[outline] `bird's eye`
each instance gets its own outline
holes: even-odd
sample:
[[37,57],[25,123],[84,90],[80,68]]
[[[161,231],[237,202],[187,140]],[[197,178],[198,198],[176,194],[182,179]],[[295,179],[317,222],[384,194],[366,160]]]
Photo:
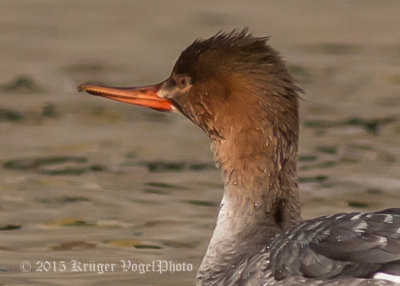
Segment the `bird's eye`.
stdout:
[[190,80],[189,79],[187,76],[179,76],[176,81],[177,81],[177,84],[180,89],[183,89],[187,87],[189,83]]

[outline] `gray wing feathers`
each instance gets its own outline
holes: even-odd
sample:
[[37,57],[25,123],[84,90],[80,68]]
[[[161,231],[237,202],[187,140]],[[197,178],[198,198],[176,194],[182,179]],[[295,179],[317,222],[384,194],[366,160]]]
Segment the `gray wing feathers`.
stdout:
[[399,263],[393,263],[400,260],[400,209],[390,209],[376,213],[365,214],[361,213],[339,214],[332,216],[318,218],[304,222],[282,234],[271,243],[271,262],[275,278],[282,279],[294,275],[323,279],[342,276],[363,277],[368,277],[381,268],[384,269],[385,264],[393,264],[392,268],[398,267]]

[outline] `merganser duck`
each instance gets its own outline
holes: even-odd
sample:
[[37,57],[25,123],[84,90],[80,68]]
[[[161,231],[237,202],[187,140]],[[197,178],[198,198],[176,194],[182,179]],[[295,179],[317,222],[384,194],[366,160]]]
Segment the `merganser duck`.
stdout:
[[197,285],[388,285],[393,282],[378,282],[374,277],[400,282],[400,266],[400,207],[372,213],[343,213],[302,221],[300,214],[297,168],[298,137],[299,133],[298,99],[301,90],[294,82],[279,54],[266,44],[267,38],[255,37],[246,30],[239,32],[219,33],[205,40],[196,40],[182,52],[168,79],[155,85],[130,88],[118,88],[87,84],[80,85],[79,90],[127,103],[144,106],[160,111],[168,111],[181,113],[206,132],[209,136],[217,165],[221,169],[224,182],[224,192],[214,232],[203,260],[197,274]]

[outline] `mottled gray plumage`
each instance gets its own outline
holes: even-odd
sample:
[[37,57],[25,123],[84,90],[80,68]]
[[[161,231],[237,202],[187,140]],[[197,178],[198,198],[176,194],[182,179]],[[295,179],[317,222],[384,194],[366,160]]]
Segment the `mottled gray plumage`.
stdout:
[[341,276],[363,277],[368,278],[378,271],[387,271],[386,267],[390,267],[390,273],[400,276],[400,209],[392,209],[369,214],[361,213],[339,214],[331,216],[317,218],[303,222],[285,232],[275,239],[270,246],[270,258],[273,272],[276,279],[281,279],[296,275],[314,278],[333,278]]

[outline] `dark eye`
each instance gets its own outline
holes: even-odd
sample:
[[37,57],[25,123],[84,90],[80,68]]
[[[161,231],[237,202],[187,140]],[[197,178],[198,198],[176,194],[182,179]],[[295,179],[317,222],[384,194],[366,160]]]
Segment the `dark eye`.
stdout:
[[180,89],[183,89],[187,87],[189,83],[189,78],[186,76],[179,76],[177,79],[177,84]]

